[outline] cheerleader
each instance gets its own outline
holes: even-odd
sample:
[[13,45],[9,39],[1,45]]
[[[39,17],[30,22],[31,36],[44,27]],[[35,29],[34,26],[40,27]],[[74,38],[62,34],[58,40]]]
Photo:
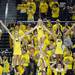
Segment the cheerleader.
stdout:
[[[59,63],[54,62],[51,66],[52,72],[53,70],[54,75],[65,75],[67,70],[67,65],[64,63],[65,64]],[[54,67],[55,65],[56,67],[57,68]]]
[[56,47],[55,52],[57,60],[59,61],[59,59],[62,60],[63,51],[62,48],[62,40],[61,39],[57,39],[56,42]]
[[37,75],[46,75],[46,66],[47,68],[46,62],[42,54],[41,54],[39,59],[38,62],[37,67],[38,65],[38,70]]
[[21,55],[22,55],[21,47],[21,43],[22,39],[21,36],[24,35],[23,31],[19,29],[19,25],[18,23],[15,27],[15,29],[13,33],[10,32],[8,28],[4,25],[2,21],[1,20],[1,24],[9,34],[13,41],[13,59],[12,60],[13,64],[12,64],[14,68],[15,66],[20,64]]
[[8,60],[8,59],[5,55],[3,58],[3,75],[11,75],[9,74],[10,72],[10,66]]

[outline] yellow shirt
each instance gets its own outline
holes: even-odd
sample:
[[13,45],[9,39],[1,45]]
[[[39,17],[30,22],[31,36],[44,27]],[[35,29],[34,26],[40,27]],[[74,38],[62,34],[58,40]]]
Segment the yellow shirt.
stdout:
[[7,72],[6,73],[10,72],[9,67],[10,69],[10,66],[7,60],[4,62],[3,72]]
[[22,33],[23,35],[26,30],[26,25],[21,24],[20,26],[20,30],[22,30]]
[[[57,23],[56,25],[55,23],[52,28],[54,33],[55,33],[58,27]],[[60,25],[61,28],[59,29],[63,30],[63,28],[61,24]]]
[[0,64],[0,75],[2,75],[3,71],[3,68]]
[[40,13],[47,13],[48,9],[48,4],[45,2],[40,2],[40,7],[39,5]]
[[46,48],[50,43],[49,39],[47,37],[44,41],[44,45],[42,50],[45,50]]
[[34,20],[34,15],[36,11],[36,6],[35,2],[27,2],[27,9],[28,19],[29,21]]
[[26,13],[27,8],[27,4],[18,4],[17,9],[18,10],[22,11],[20,12],[22,13]]
[[40,26],[38,26],[37,30],[38,36],[38,40],[44,36],[43,28]]
[[49,5],[52,10],[52,17],[54,18],[58,18],[59,16],[59,11],[60,11],[59,7],[55,8],[53,8],[54,3],[55,4],[60,5],[58,4],[60,3],[56,2],[53,1],[49,3]]
[[17,68],[19,73],[21,74],[19,75],[22,75],[24,72],[24,68],[22,66],[18,66]]
[[63,61],[66,62],[68,62],[68,69],[72,69],[72,67],[73,57],[71,56],[68,56],[64,57]]
[[24,54],[23,54],[21,58],[24,62],[23,66],[27,67],[29,64],[29,55],[30,54],[26,53]]
[[16,55],[21,55],[22,54],[21,51],[21,40],[20,42],[19,37],[23,36],[24,34],[24,32],[23,31],[19,29],[19,31],[15,32],[12,33],[13,37],[14,35],[13,47],[13,51],[14,49],[13,54]]
[[59,11],[60,11],[59,7],[55,8],[52,8],[52,18],[58,18],[59,16]]
[[61,39],[57,39],[56,44],[57,46],[56,47],[55,54],[63,54],[62,45],[62,40]]
[[13,55],[21,55],[22,54],[21,49],[21,43],[18,38],[14,41],[13,50]]

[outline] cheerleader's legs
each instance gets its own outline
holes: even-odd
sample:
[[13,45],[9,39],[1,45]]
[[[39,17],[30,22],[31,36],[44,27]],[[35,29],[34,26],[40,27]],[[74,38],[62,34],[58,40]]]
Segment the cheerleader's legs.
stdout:
[[21,55],[14,55],[12,61],[13,61],[13,65],[15,68],[16,65],[20,65],[21,63]]

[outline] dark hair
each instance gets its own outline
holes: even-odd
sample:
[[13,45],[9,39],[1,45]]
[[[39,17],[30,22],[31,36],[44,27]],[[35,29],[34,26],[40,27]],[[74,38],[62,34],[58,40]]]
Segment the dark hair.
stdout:
[[59,4],[55,3],[51,6],[53,7],[54,6],[58,7],[58,5]]

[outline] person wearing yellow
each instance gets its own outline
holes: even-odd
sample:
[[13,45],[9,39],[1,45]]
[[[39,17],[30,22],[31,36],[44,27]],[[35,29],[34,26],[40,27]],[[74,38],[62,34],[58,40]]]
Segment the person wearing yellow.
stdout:
[[67,49],[67,53],[63,60],[63,63],[64,61],[67,65],[67,70],[68,68],[67,74],[68,75],[68,74],[71,75],[72,75],[73,72],[72,69],[73,58],[70,51],[68,50]]
[[3,75],[9,75],[10,71],[10,66],[8,60],[6,56],[4,56],[3,59]]
[[37,31],[34,31],[33,39],[34,43],[34,47],[38,47],[38,42],[37,35]]
[[22,13],[26,13],[27,5],[28,4],[23,3],[22,4],[18,4],[17,9],[18,10],[22,11],[20,12]]
[[43,25],[43,21],[40,19],[39,18],[37,25],[38,25],[37,30],[37,35],[38,41],[38,45],[42,45],[40,44],[42,43],[45,36],[44,33],[44,28],[41,26]]
[[0,75],[2,75],[3,71],[3,68],[0,64]]
[[17,8],[17,19],[20,20],[27,20],[27,14],[26,13],[27,9],[27,5],[25,1],[24,1],[20,4],[18,4],[16,10]]
[[28,75],[29,71],[29,67],[30,59],[29,55],[27,51],[23,50],[23,53],[21,57],[21,65],[22,65],[24,69],[23,73],[24,75]]
[[46,66],[47,68],[46,62],[43,55],[41,53],[40,55],[37,66],[38,66],[37,75],[46,75]]
[[[51,66],[52,72],[53,70],[54,75],[65,75],[67,71],[67,65],[65,64],[58,63],[58,65],[55,61]],[[56,64],[56,68],[54,67]],[[65,67],[63,67],[64,64]]]
[[47,49],[46,48],[50,43],[49,38],[47,33],[45,32],[44,44],[42,51],[43,50]]
[[50,1],[50,5],[49,3],[51,10],[52,8],[52,13],[51,11],[52,15],[52,19],[55,20],[59,18],[59,11],[60,13],[59,3],[57,2],[52,1],[51,3]]
[[17,72],[15,74],[23,75],[24,71],[24,67],[20,65],[19,64],[16,68]]
[[39,9],[41,16],[42,19],[46,18],[46,17],[48,10],[48,5],[45,0],[41,0],[43,1],[40,1]]
[[32,0],[28,1],[27,2],[27,9],[28,21],[33,21],[34,19],[34,15],[36,11],[36,5],[34,1]]
[[56,56],[57,61],[61,61],[62,59],[63,53],[62,44],[62,40],[61,39],[57,39],[56,42],[55,54]]
[[61,37],[62,33],[61,33],[63,29],[63,28],[61,24],[59,23],[60,21],[58,18],[56,21],[56,25],[55,23],[52,28],[54,33],[54,35],[55,33],[57,37],[59,35],[57,35],[58,33]]
[[46,74],[48,75],[52,75],[52,71],[50,65],[51,59],[50,61],[52,54],[53,56],[53,54],[52,50],[49,50],[45,49],[48,50],[44,53],[46,53],[46,57],[45,55],[44,58],[46,62],[47,66],[47,70]]
[[61,39],[57,39],[56,42],[56,47],[55,54],[61,54],[62,55],[63,54],[62,45],[62,40]]
[[11,38],[13,41],[13,54],[12,63],[13,61],[12,65],[14,68],[17,64],[18,66],[21,62],[20,61],[22,53],[21,47],[22,48],[21,44],[22,38],[23,40],[22,35],[24,35],[24,32],[23,31],[19,29],[19,24],[17,24],[15,25],[15,29],[13,33],[11,33],[7,27],[2,23],[4,22],[1,22],[1,24],[4,28],[9,34]]
[[12,34],[14,38],[13,41],[13,66],[21,64],[20,63],[20,61],[22,53],[21,47],[22,47],[21,43],[22,39],[20,37],[25,34],[24,33],[21,29],[18,28],[20,28],[18,24],[17,26],[16,24],[14,32]]

